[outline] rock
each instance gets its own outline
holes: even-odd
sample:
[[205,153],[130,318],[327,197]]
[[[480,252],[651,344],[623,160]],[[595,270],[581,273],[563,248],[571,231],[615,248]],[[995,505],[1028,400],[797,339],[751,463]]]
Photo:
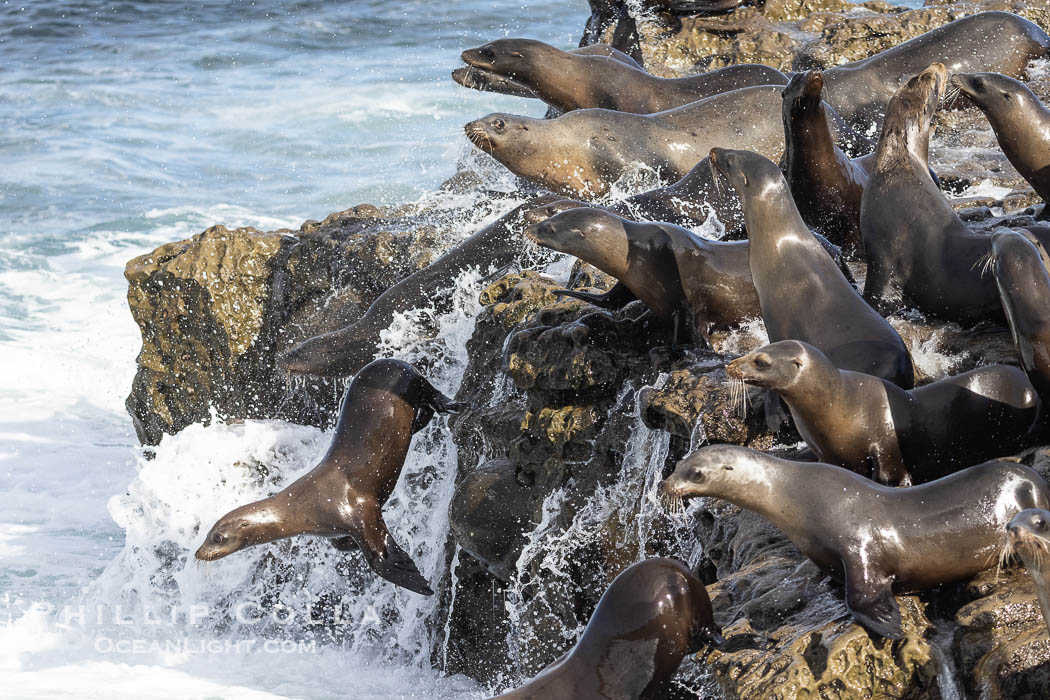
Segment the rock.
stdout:
[[538,510],[541,503],[536,503],[532,491],[517,482],[515,464],[507,459],[499,459],[482,465],[473,470],[458,484],[448,511],[452,536],[461,547],[482,563],[499,579],[509,582],[515,570],[515,565],[530,532],[538,523],[528,517]]
[[[128,303],[143,338],[136,375],[126,404],[141,442],[149,446],[195,422],[209,422],[214,414],[221,419],[279,417],[321,426],[331,421],[346,382],[313,378],[291,381],[276,368],[275,356],[304,339],[346,325],[360,316],[380,293],[402,277],[431,263],[436,251],[446,245],[447,234],[418,213],[391,216],[370,205],[361,205],[318,221],[306,221],[299,231],[262,232],[251,228],[229,229],[217,225],[187,240],[168,244],[127,263],[125,274],[129,284]],[[455,231],[456,220],[444,224]]]

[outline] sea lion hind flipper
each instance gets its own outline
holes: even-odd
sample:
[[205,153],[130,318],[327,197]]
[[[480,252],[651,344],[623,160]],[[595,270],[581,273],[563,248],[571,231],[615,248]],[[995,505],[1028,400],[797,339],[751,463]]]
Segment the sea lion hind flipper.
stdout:
[[336,550],[346,552],[358,550],[359,546],[352,536],[345,536],[344,537],[332,538],[329,541]]
[[396,585],[422,595],[434,595],[429,583],[422,575],[413,560],[394,540],[388,532],[384,538],[385,551],[379,551],[372,549],[364,539],[360,540],[361,551],[366,561],[376,574]]
[[565,289],[559,289],[552,292],[557,296],[566,296],[582,300],[604,309],[615,310],[620,309],[639,298],[622,282],[618,282],[605,293],[597,294]]
[[853,618],[861,625],[871,632],[887,639],[899,639],[903,637],[900,609],[893,594],[889,580],[877,578],[865,578],[855,571],[846,568],[846,601]]

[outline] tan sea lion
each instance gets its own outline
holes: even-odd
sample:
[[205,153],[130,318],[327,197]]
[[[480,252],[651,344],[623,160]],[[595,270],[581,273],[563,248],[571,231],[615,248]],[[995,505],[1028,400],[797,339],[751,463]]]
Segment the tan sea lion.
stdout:
[[849,471],[827,464],[792,462],[743,447],[720,445],[700,449],[679,462],[673,474],[660,485],[664,498],[679,499],[708,496],[724,499],[764,516],[826,573],[845,584],[846,604],[855,620],[873,633],[892,639],[902,638],[900,611],[894,595],[925,590],[950,581],[968,578],[996,564],[1003,543],[1003,529],[1013,516],[1027,508],[1046,508],[1050,501],[1046,482],[1031,468],[1012,462],[987,462],[920,486],[905,488],[884,487]]
[[675,560],[659,558],[633,564],[616,577],[602,596],[579,640],[571,650],[518,689],[498,696],[501,700],[653,700],[663,697],[685,654],[698,652],[704,644],[722,645],[720,628],[713,621],[711,605],[705,586],[685,566]]
[[380,511],[397,483],[414,433],[426,426],[435,412],[455,412],[460,406],[436,390],[413,366],[399,360],[381,359],[368,364],[357,374],[344,396],[331,446],[321,462],[311,471],[271,497],[237,508],[222,517],[210,530],[196,553],[197,560],[214,561],[247,547],[304,534],[329,538],[333,546],[344,551],[359,549],[370,567],[380,576],[413,592],[429,595],[433,592],[411,558],[391,537]]
[[787,403],[801,436],[821,461],[838,465],[885,484],[908,485],[938,478],[976,461],[1011,454],[1043,438],[1041,401],[1021,369],[1004,365],[990,365],[906,391],[888,381],[862,373],[840,370],[818,349],[801,341],[787,340],[768,345],[727,363],[728,376],[775,391]]

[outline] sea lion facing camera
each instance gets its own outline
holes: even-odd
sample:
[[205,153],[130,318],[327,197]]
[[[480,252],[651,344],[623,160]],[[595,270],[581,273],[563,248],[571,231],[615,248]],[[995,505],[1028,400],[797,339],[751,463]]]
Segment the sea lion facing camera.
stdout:
[[696,653],[705,644],[722,645],[720,628],[713,622],[711,605],[705,586],[684,566],[676,560],[659,558],[633,564],[616,577],[602,596],[579,640],[571,650],[521,687],[497,697],[504,700],[609,700],[654,699],[663,697],[685,654]]
[[304,534],[326,537],[339,550],[359,549],[370,567],[382,577],[413,592],[429,595],[433,592],[410,557],[392,538],[383,520],[381,508],[391,494],[400,475],[413,434],[427,425],[435,412],[453,412],[460,407],[434,388],[413,366],[399,360],[387,359],[372,361],[357,374],[344,396],[331,447],[315,468],[273,496],[229,511],[211,528],[195,555],[198,560],[214,561],[247,547]]
[[[621,176],[640,167],[650,168],[664,178],[681,179],[717,145],[751,149],[777,160],[784,151],[783,129],[780,116],[782,86],[766,86],[744,88],[712,96],[677,108],[644,116],[603,109],[576,110],[554,119],[536,119],[497,112],[467,124],[464,132],[475,146],[494,157],[515,174],[552,191],[590,200],[605,193]],[[836,140],[849,143],[852,134],[828,106]]]
[[495,40],[480,47],[464,51],[461,57],[469,68],[453,74],[454,80],[467,87],[476,87],[467,80],[488,84],[514,86],[518,96],[528,92],[562,113],[580,109],[599,108],[639,114],[649,114],[675,108],[714,95],[750,86],[787,84],[787,76],[774,68],[759,64],[738,64],[697,75],[679,78],[661,78],[621,61],[602,56],[582,55],[577,51],[563,51],[543,42],[528,39],[508,38]]
[[752,276],[761,304],[763,320],[770,340],[798,339],[817,346],[840,368],[875,375],[905,388],[914,386],[914,371],[907,347],[892,326],[862,299],[802,220],[783,174],[774,163],[756,153],[715,148],[709,157],[717,171],[727,178],[741,199],[750,245],[750,265]]
[[833,142],[822,98],[824,79],[822,71],[812,70],[794,75],[783,91],[783,119],[786,147],[784,169],[791,193],[804,222],[839,246],[851,257],[863,257],[863,243],[860,225],[860,207],[872,155],[851,159]]
[[788,405],[800,434],[821,461],[844,467],[888,485],[906,485],[934,479],[977,461],[1013,453],[1042,438],[1042,403],[1021,369],[1004,365],[986,366],[907,391],[883,379],[856,372],[840,370],[818,349],[797,340],[774,342],[727,364],[728,376],[777,392]]
[[1008,536],[1008,543],[1003,559],[1015,554],[1021,558],[1035,585],[1038,601],[1045,622],[1050,632],[1050,514],[1044,506],[1026,509],[1013,517],[1007,526]]
[[[1031,90],[1022,82],[1001,73],[956,73],[950,82],[978,106],[987,117],[1000,146],[1010,162],[1045,202],[1050,201],[1050,113]],[[1045,203],[1039,218],[1047,218],[1050,214]]]
[[1027,508],[1046,508],[1050,500],[1046,482],[1033,469],[1011,462],[986,462],[924,485],[903,489],[883,486],[830,464],[792,462],[743,447],[720,445],[700,449],[679,462],[673,474],[661,484],[661,495],[672,500],[713,495],[764,516],[826,573],[845,584],[846,604],[856,621],[875,634],[895,640],[902,637],[900,612],[894,594],[922,591],[950,581],[968,578],[994,565],[1002,547],[1003,529],[1013,516]]

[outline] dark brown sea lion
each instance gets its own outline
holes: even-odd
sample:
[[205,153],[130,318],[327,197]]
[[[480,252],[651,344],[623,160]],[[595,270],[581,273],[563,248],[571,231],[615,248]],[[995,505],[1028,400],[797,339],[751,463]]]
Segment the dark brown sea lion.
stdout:
[[855,620],[875,634],[896,640],[902,636],[900,610],[893,595],[921,591],[952,581],[967,578],[995,565],[1002,546],[1002,530],[1014,515],[1027,508],[1046,508],[1050,501],[1046,482],[1033,469],[1012,462],[986,462],[924,485],[906,489],[885,487],[833,465],[793,462],[741,447],[720,445],[700,449],[679,462],[674,473],[660,487],[666,499],[714,496],[763,515],[825,572],[845,584],[846,603]]
[[457,245],[429,266],[402,279],[379,296],[360,319],[349,326],[310,338],[281,355],[278,360],[279,366],[292,373],[332,377],[351,375],[374,357],[381,332],[390,326],[396,313],[432,305],[438,293],[450,287],[458,274],[470,268],[476,268],[488,275],[505,268],[521,256],[524,242],[520,236],[521,213],[555,197],[542,197],[517,207]]
[[730,377],[774,391],[787,403],[800,434],[821,461],[836,464],[889,485],[908,485],[938,478],[976,461],[1013,453],[1042,439],[1042,402],[1020,368],[1003,365],[986,366],[906,391],[888,381],[862,373],[841,370],[814,346],[794,340],[775,342],[730,362],[726,367]]
[[344,396],[331,446],[322,461],[311,471],[271,497],[237,508],[222,517],[209,531],[195,558],[206,561],[217,560],[247,547],[304,534],[328,537],[335,548],[346,551],[359,549],[370,567],[381,577],[414,592],[431,596],[432,590],[408,554],[392,539],[380,511],[398,481],[413,434],[427,425],[435,412],[454,412],[460,407],[434,388],[413,366],[398,360],[384,359],[372,362],[358,373]]
[[[1046,202],[1050,200],[1050,113],[1031,90],[1022,82],[1001,73],[956,73],[950,82],[979,107],[988,119],[1000,146],[1010,162]],[[1044,205],[1040,218],[1050,216],[1049,208]]]
[[497,697],[504,700],[622,700],[663,698],[686,653],[697,653],[706,644],[721,645],[723,641],[719,627],[713,621],[711,605],[705,586],[684,566],[673,559],[647,559],[632,565],[619,574],[602,596],[579,640],[571,650],[524,685]]
[[793,197],[804,222],[842,248],[847,257],[863,257],[863,244],[860,225],[860,207],[872,155],[851,159],[836,145],[832,137],[822,99],[824,80],[822,72],[814,70],[794,75],[783,91],[783,119],[786,146],[784,170]]
[[[466,136],[477,147],[493,156],[517,175],[555,192],[590,200],[604,194],[622,175],[642,165],[669,179],[681,179],[716,146],[746,148],[778,160],[785,149],[780,115],[782,86],[756,86],[719,94],[670,110],[649,115],[639,115],[603,109],[576,110],[554,119],[534,119],[497,112],[465,125]],[[828,107],[836,140],[847,143],[852,138],[849,130]]]
[[1015,553],[1021,558],[1035,585],[1038,601],[1045,622],[1050,632],[1050,524],[1050,511],[1046,510],[1046,506],[1027,508],[1014,516],[1007,526],[1009,540],[1004,559]]
[[988,265],[994,277],[1006,317],[1017,348],[1021,366],[1043,400],[1050,401],[1050,259],[1040,242],[1029,232],[1021,230],[999,229],[991,236],[991,252]]
[[803,221],[796,207],[784,176],[774,163],[756,153],[715,148],[709,157],[717,171],[726,177],[741,199],[750,244],[750,270],[761,303],[762,315],[770,341],[798,339],[820,348],[837,367],[880,377],[907,389],[914,385],[914,373],[911,358],[906,346],[892,326],[863,300]]
[[1015,14],[995,11],[981,13],[959,19],[868,58],[825,70],[825,98],[845,120],[863,131],[870,126],[878,129],[887,105],[902,83],[934,62],[944,63],[948,72],[995,71],[1017,77],[1023,75],[1030,61],[1046,57],[1050,48],[1050,37],[1035,24]]
[[603,306],[621,306],[632,298],[641,299],[656,317],[675,323],[676,342],[681,339],[683,326],[688,324],[694,340],[706,344],[710,328],[730,326],[760,315],[761,311],[749,267],[747,241],[721,242],[704,239],[683,228],[671,224],[634,222],[600,209],[587,207],[578,202],[559,203],[569,208],[540,223],[526,227],[525,235],[542,246],[573,255],[617,278],[619,283],[604,296],[565,290],[560,293]]
[[890,312],[905,304],[944,319],[970,323],[1003,316],[993,277],[982,275],[977,262],[989,252],[990,238],[985,234],[972,231],[958,216],[930,177],[928,166],[930,123],[944,90],[947,76],[944,64],[934,64],[907,82],[891,100],[871,173],[861,201],[861,224],[867,261],[865,299]]
[[[477,67],[472,64],[452,71],[453,80],[463,86],[481,91],[492,92],[520,97],[542,99],[534,90],[523,83],[511,77]],[[643,70],[640,64],[628,55],[606,44],[595,44],[588,46],[569,50],[568,54],[591,57],[600,57],[619,62],[639,71]]]
[[527,91],[563,113],[578,109],[599,108],[639,114],[649,114],[675,108],[713,95],[751,86],[787,83],[787,76],[774,68],[759,64],[739,64],[684,78],[660,78],[623,62],[602,56],[582,55],[574,51],[563,51],[543,42],[527,39],[507,38],[494,41],[462,53],[461,58],[469,67],[468,71],[453,74],[454,79],[469,88],[481,81],[515,86],[518,94]]

